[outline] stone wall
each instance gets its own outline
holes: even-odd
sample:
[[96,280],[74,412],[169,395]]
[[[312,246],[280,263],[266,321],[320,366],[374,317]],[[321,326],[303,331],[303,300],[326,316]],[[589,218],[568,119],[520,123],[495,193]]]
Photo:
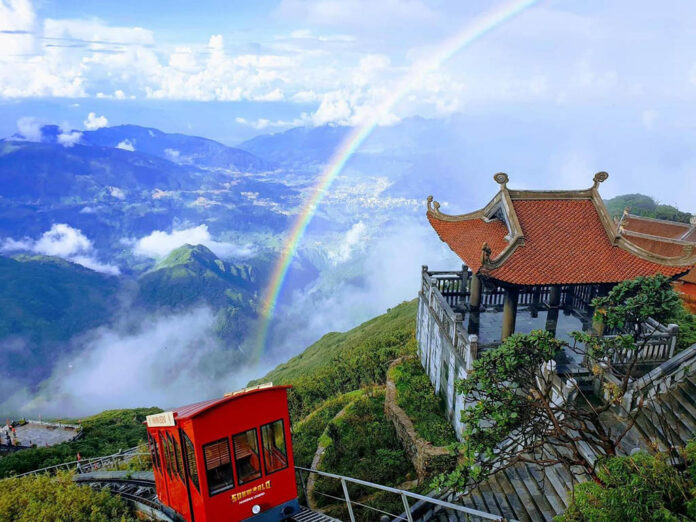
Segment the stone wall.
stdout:
[[[416,470],[419,482],[422,482],[425,477],[450,469],[456,464],[456,458],[444,447],[437,447],[426,441],[418,435],[410,418],[397,403],[396,390],[395,384],[387,372],[385,403],[385,415],[394,425],[397,435]],[[409,358],[403,357],[391,362],[390,369]]]
[[458,317],[444,301],[436,288],[429,285],[420,292],[417,322],[417,335],[418,353],[421,363],[435,390],[443,399],[457,437],[461,440],[463,428],[460,414],[464,406],[463,398],[455,393],[455,381],[466,378],[476,356],[477,346],[477,336],[468,336],[463,332],[461,323],[457,321]]

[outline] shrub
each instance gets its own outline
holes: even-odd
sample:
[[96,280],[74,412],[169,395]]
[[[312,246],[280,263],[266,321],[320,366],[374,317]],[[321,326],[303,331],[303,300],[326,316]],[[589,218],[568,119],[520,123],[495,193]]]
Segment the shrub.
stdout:
[[693,497],[693,491],[689,493],[691,485],[669,462],[666,454],[651,455],[641,452],[629,457],[611,457],[599,465],[598,476],[603,484],[588,482],[576,486],[574,499],[565,514],[556,518],[556,522],[568,522],[622,520],[654,520],[671,521],[682,520],[687,516],[693,517],[694,513],[687,514],[689,496]]
[[137,520],[120,497],[111,495],[109,491],[96,491],[86,486],[79,486],[74,483],[70,474],[62,473],[54,477],[43,475],[8,479],[2,482],[0,489],[0,522],[70,521],[75,522],[104,522],[119,521],[124,522]]
[[445,446],[457,441],[455,432],[453,427],[444,414],[445,409],[441,398],[435,394],[428,377],[417,359],[409,359],[392,368],[390,376],[394,381],[397,393],[397,403],[411,419],[419,436],[436,446]]

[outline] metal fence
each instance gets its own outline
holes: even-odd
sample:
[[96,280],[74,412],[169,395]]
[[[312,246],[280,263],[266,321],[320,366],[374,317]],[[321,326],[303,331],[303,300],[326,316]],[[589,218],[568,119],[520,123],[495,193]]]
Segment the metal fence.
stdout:
[[[354,478],[334,474],[322,471],[296,466],[296,471],[299,475],[299,480],[306,498],[305,482],[303,474],[315,474],[340,481],[343,493],[342,497],[332,495],[314,490],[313,495],[321,495],[345,503],[350,521],[357,521],[352,507],[357,506],[379,513],[393,521],[405,520],[409,522],[420,521],[419,517],[413,513],[413,509],[410,504],[410,500],[440,508],[453,511],[464,516],[464,520],[489,520],[509,522],[516,522],[498,515],[481,511],[435,498]],[[349,498],[348,483],[359,485],[394,494],[399,495],[403,503],[404,511],[399,514],[391,513]]]
[[73,470],[79,473],[86,473],[102,469],[106,469],[140,456],[149,456],[149,453],[143,453],[139,452],[140,448],[136,446],[127,450],[110,455],[72,461],[34,470],[14,476],[15,478],[46,473],[56,473],[59,471],[68,471]]

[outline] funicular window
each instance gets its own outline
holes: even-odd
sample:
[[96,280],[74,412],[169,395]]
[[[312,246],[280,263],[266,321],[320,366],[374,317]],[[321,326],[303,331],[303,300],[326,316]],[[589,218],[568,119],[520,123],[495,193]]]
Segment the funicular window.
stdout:
[[171,458],[171,463],[172,473],[175,477],[178,471],[177,468],[177,461],[175,449],[175,445],[171,435],[168,433],[167,437],[169,445]]
[[184,462],[186,466],[186,470],[188,475],[198,491],[200,491],[197,467],[196,462],[195,452],[193,444],[187,435],[188,434],[182,432],[182,448],[184,455]]
[[158,449],[157,441],[153,436],[148,433],[147,438],[148,436],[148,443],[150,451],[153,464],[153,468],[154,467],[159,470],[160,468],[160,459]]
[[166,468],[168,473],[171,478],[172,475],[172,464],[173,460],[171,456],[171,452],[170,447],[168,442],[168,438],[165,434],[162,438],[162,442],[164,450]]
[[238,434],[233,437],[233,441],[235,456],[235,462],[239,484],[243,484],[261,477],[261,469],[258,448],[257,430],[254,428],[242,433]]
[[176,456],[177,467],[177,471],[179,476],[182,481],[185,481],[183,464],[181,452],[181,449],[178,442],[174,436],[172,439]]
[[265,473],[268,474],[284,469],[288,466],[283,419],[280,419],[276,421],[265,425],[261,427],[262,443],[264,454]]
[[203,446],[203,450],[205,462],[209,493],[211,496],[227,489],[234,487],[234,482],[233,471],[230,457],[229,440],[226,438]]

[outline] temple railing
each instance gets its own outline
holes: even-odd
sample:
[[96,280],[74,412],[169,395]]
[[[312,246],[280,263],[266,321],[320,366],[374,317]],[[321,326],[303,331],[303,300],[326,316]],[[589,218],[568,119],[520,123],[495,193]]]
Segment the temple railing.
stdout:
[[[626,415],[637,410],[644,402],[653,400],[659,395],[667,392],[696,371],[696,343],[641,377],[630,382],[622,399],[623,414]],[[615,387],[620,385],[619,378],[607,371],[603,378]]]
[[[427,306],[430,315],[435,321],[439,329],[438,336],[447,341],[464,363],[467,369],[470,369],[476,356],[478,345],[478,336],[468,334],[465,330],[463,324],[463,314],[453,311],[453,306],[457,306],[462,301],[455,301],[453,294],[446,298],[440,291],[440,287],[453,288],[453,282],[457,277],[460,282],[464,280],[462,272],[429,272],[425,266],[422,272],[421,298]],[[458,294],[463,299],[469,296],[468,291]]]
[[[672,358],[675,354],[679,329],[678,325],[674,324],[664,325],[650,318],[645,323],[634,327],[632,332],[626,332],[635,334],[638,353],[636,355],[635,350],[631,348],[615,352],[612,357],[612,364],[616,366],[628,364],[636,357],[639,364],[651,364],[664,362]],[[618,334],[613,334],[606,337],[612,337]]]

